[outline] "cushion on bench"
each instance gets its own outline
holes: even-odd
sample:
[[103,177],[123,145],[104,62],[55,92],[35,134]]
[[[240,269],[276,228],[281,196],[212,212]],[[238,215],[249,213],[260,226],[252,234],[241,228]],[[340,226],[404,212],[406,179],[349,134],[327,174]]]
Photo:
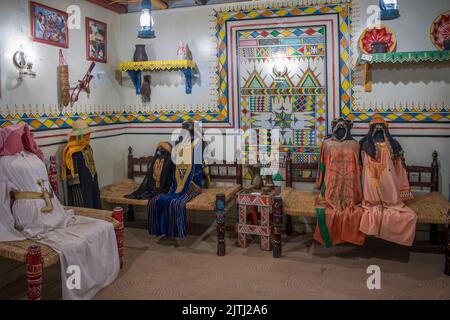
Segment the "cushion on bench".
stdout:
[[[447,213],[450,208],[450,204],[448,200],[444,198],[441,193],[435,192],[428,194],[414,195],[414,199],[406,202],[405,204],[418,214],[418,223],[425,224],[450,224],[450,220]],[[296,216],[315,217],[315,200],[318,193],[312,192],[305,192],[296,190],[291,188],[286,188],[281,194],[283,201],[283,210],[285,214],[292,216]]]
[[[58,253],[48,246],[31,240],[21,240],[23,241],[0,242],[0,256],[13,260],[21,262],[26,262],[26,257],[29,247],[33,245],[37,245],[41,247],[41,251],[42,255],[44,268],[51,266],[59,262],[59,257]],[[76,214],[79,215],[93,218],[106,221],[112,223],[116,229],[121,224],[112,217],[112,213],[109,211],[84,208],[69,208],[67,209],[74,209]]]

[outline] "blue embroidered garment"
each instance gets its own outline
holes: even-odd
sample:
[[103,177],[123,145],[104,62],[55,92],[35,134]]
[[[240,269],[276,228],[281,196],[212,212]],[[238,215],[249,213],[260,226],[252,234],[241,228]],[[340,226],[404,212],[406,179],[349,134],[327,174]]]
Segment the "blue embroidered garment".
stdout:
[[171,189],[167,194],[157,196],[148,202],[149,223],[148,227],[149,233],[159,236],[166,235],[171,238],[182,238],[186,236],[186,203],[196,197],[201,191],[203,184],[202,143],[201,138],[194,138],[193,122],[183,124],[183,128],[188,128],[191,135],[189,147],[191,151],[190,159],[185,163],[176,160],[175,173]]

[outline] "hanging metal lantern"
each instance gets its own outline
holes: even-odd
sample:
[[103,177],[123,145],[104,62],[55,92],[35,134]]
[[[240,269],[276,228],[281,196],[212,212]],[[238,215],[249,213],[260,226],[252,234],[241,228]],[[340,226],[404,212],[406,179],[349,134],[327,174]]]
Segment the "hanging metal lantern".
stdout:
[[142,10],[140,18],[140,29],[138,33],[138,38],[145,39],[151,39],[156,37],[153,29],[154,25],[154,21],[152,15],[152,8],[151,1],[147,0],[143,0],[141,6],[141,10]]
[[396,0],[379,0],[379,4],[381,11],[380,15],[381,20],[391,20],[400,17],[398,5],[398,1]]

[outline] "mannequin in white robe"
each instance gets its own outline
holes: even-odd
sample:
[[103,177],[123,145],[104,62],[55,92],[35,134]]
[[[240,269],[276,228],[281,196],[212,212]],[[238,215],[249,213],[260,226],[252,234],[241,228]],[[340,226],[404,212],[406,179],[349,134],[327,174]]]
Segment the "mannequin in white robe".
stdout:
[[[53,211],[49,214],[45,214],[40,211],[46,205],[44,200],[17,200],[11,205],[10,192],[42,192],[42,187],[38,185],[37,180],[43,179],[46,190],[51,190],[45,165],[39,157],[29,151],[23,151],[14,155],[0,156],[0,241],[11,241],[27,239],[31,239],[49,246],[59,253],[60,259],[63,299],[91,299],[101,289],[109,285],[117,278],[120,268],[117,244],[113,224],[104,221],[81,216],[75,216],[73,210],[65,210],[57,198],[52,197]],[[68,278],[73,274],[68,274],[66,269],[70,266],[78,266],[80,270],[80,289],[71,289],[66,285]]]

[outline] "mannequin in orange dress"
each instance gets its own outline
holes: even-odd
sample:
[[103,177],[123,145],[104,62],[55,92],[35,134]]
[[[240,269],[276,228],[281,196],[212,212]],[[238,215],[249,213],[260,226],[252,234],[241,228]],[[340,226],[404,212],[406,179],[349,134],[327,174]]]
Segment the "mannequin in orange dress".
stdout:
[[365,211],[361,221],[360,230],[366,234],[378,237],[402,245],[411,246],[415,236],[417,217],[416,213],[405,205],[402,200],[412,199],[408,178],[403,160],[403,151],[399,143],[389,135],[387,122],[383,119],[375,119],[370,122],[369,134],[361,140],[363,164],[363,189],[364,197],[363,206]]
[[333,133],[330,138],[325,139],[321,146],[319,168],[316,186],[322,192],[317,200],[316,213],[318,219],[316,229],[314,235],[314,239],[320,242],[326,247],[346,242],[360,245],[364,244],[365,236],[359,229],[360,223],[363,212],[362,208],[358,205],[362,199],[361,182],[360,184],[361,172],[359,156],[360,154],[360,145],[351,135],[352,122],[341,118],[332,122]]

